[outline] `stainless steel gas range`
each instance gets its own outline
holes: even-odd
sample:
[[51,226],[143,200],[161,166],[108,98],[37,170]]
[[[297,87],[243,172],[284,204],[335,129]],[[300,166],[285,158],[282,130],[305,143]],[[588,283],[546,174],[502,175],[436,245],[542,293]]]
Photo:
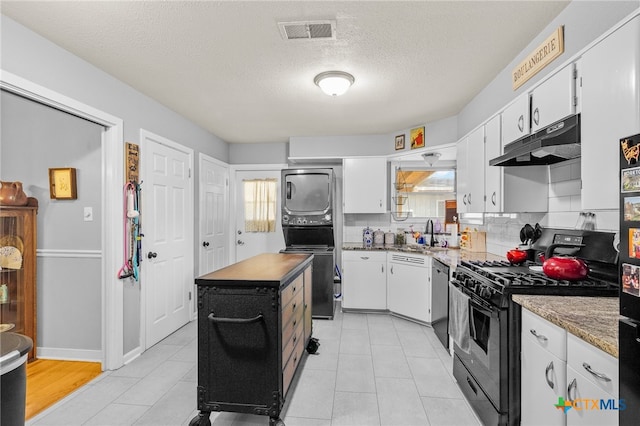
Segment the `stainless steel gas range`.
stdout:
[[512,265],[506,261],[493,262],[463,261],[458,265],[451,281],[452,291],[460,291],[468,301],[468,338],[462,346],[454,343],[454,375],[460,388],[484,424],[489,425],[520,425],[520,353],[521,311],[520,306],[512,302],[511,294],[524,294],[580,296],[618,296],[617,269],[618,254],[613,245],[614,234],[594,231],[550,229],[546,228],[534,248],[540,254],[550,245],[569,238],[577,247],[566,247],[561,250],[564,255],[571,255],[583,260],[589,267],[589,276],[579,281],[558,280],[549,278],[541,272],[541,262],[529,262],[519,265]]

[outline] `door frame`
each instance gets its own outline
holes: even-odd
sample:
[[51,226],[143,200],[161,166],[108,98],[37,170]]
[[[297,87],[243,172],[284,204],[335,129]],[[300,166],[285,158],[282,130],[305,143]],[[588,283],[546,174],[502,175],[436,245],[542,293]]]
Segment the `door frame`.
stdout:
[[119,118],[4,70],[0,68],[0,88],[29,99],[96,123],[105,127],[102,137],[101,150],[102,171],[101,188],[102,193],[101,254],[102,341],[101,356],[102,370],[113,370],[122,366],[124,358],[123,329],[124,316],[123,307],[123,288],[116,275],[123,252],[122,217],[122,201],[121,196],[124,183],[123,169],[124,143],[123,120]]
[[[202,234],[204,213],[204,190],[202,169],[203,162],[206,161],[217,165],[226,169],[227,173],[226,192],[227,190],[227,205],[224,212],[225,216],[225,222],[227,225],[227,232],[231,232],[230,216],[230,199],[231,173],[229,164],[203,153],[199,153],[198,158],[198,182],[199,186],[198,231],[197,235],[199,238]],[[201,269],[202,265],[202,260],[201,253],[200,244],[199,240],[197,244],[198,256],[198,269],[197,273],[201,275],[204,273]],[[226,260],[228,265],[230,261],[230,251],[229,240],[228,238],[224,245],[228,255]]]
[[[140,131],[140,145],[142,156],[148,151],[148,146],[149,140],[176,150],[181,152],[187,155],[189,159],[189,175],[188,196],[191,198],[189,204],[191,213],[186,215],[187,219],[186,246],[191,248],[191,252],[187,260],[186,269],[192,272],[195,281],[194,260],[194,215],[195,211],[194,186],[194,150],[177,142],[171,140],[141,128]],[[143,260],[140,276],[140,314],[139,349],[141,353],[147,350],[146,333],[147,335],[147,304],[146,306],[148,284],[144,273],[145,263]],[[149,172],[145,166],[145,161],[140,161],[140,171],[141,181],[148,180]],[[193,293],[189,301],[188,313],[192,313],[194,310],[196,293]],[[142,216],[144,221],[145,200],[144,191],[141,196],[142,200]],[[193,319],[193,315],[189,315],[189,320]],[[144,237],[143,239],[143,251],[144,253]],[[142,229],[144,233],[144,222]]]
[[[289,164],[267,164],[263,165],[259,164],[241,164],[239,165],[231,165],[230,170],[230,217],[236,217],[237,213],[237,188],[238,184],[237,179],[237,172],[250,171],[274,171],[289,168]],[[230,232],[229,239],[229,258],[230,264],[236,262],[235,239],[236,235],[235,230],[235,220],[233,224],[229,223]],[[230,251],[233,246],[234,250]]]

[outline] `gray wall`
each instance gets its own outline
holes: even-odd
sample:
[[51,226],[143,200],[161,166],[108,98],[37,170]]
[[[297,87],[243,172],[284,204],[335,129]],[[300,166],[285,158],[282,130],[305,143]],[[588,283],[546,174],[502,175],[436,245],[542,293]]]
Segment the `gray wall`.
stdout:
[[[101,258],[80,258],[68,251],[101,251],[101,135],[103,130],[101,126],[2,90],[0,97],[1,142],[0,147],[0,179],[10,181],[21,180],[27,194],[39,199],[37,239],[37,247],[40,252],[37,263],[37,302],[38,348],[101,351],[102,336]],[[73,167],[77,169],[77,200],[51,200],[49,194],[48,168]],[[94,221],[84,222],[83,207],[93,207]],[[64,250],[64,257],[49,257],[46,250]]]
[[230,144],[229,149],[229,164],[286,164],[288,156],[288,147],[287,143],[262,143],[258,144],[246,143]]
[[[640,1],[588,1],[574,0],[508,65],[458,114],[458,138],[463,136],[516,98],[553,71],[561,64],[573,56],[613,26],[640,6]],[[564,33],[565,49],[564,53],[516,91],[512,91],[512,70],[560,25],[564,25]]]
[[[194,165],[196,170],[194,176],[198,176],[198,153],[202,152],[224,162],[229,162],[229,145],[221,139],[92,65],[56,45],[5,16],[1,15],[0,20],[2,63],[2,69],[83,103],[122,119],[124,123],[124,141],[140,144],[140,129],[144,129],[194,149]],[[138,347],[140,335],[140,286],[124,283],[124,354]],[[198,182],[196,178],[195,183],[195,206],[194,233],[198,225]],[[197,240],[195,237],[193,247],[195,264],[194,277],[198,269]]]

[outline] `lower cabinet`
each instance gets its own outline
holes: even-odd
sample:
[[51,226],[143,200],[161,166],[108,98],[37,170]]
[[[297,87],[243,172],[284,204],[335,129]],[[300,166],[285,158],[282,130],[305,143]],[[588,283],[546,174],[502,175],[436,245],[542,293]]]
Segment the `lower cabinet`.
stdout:
[[387,291],[386,260],[387,256],[385,251],[366,251],[343,251],[342,262],[342,307],[349,309],[378,310],[387,310]]
[[565,411],[556,408],[553,404],[557,403],[558,397],[566,395],[566,331],[523,308],[522,315],[521,360],[521,426],[534,425],[560,426],[565,424]]
[[566,420],[568,426],[577,425],[604,425],[613,426],[618,425],[618,411],[619,407],[618,391],[619,387],[618,372],[618,360],[612,356],[602,351],[573,335],[568,334],[567,341],[567,399],[574,401],[574,407],[567,412]]
[[[522,314],[521,361],[521,425],[569,426],[578,425],[618,425],[618,415],[620,407],[618,396],[618,362],[616,358],[523,308]],[[566,404],[566,411],[555,406]]]

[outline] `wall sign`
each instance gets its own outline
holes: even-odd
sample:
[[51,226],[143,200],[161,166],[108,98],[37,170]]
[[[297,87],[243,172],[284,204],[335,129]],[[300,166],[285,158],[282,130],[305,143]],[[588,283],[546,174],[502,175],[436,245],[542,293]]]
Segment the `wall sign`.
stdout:
[[49,168],[50,199],[74,200],[77,199],[76,168]]
[[541,44],[518,65],[514,69],[512,73],[512,82],[514,91],[522,85],[564,52],[563,26],[560,26]]
[[127,142],[125,148],[126,161],[125,178],[125,182],[138,182],[139,178],[139,149],[138,145],[131,143]]

